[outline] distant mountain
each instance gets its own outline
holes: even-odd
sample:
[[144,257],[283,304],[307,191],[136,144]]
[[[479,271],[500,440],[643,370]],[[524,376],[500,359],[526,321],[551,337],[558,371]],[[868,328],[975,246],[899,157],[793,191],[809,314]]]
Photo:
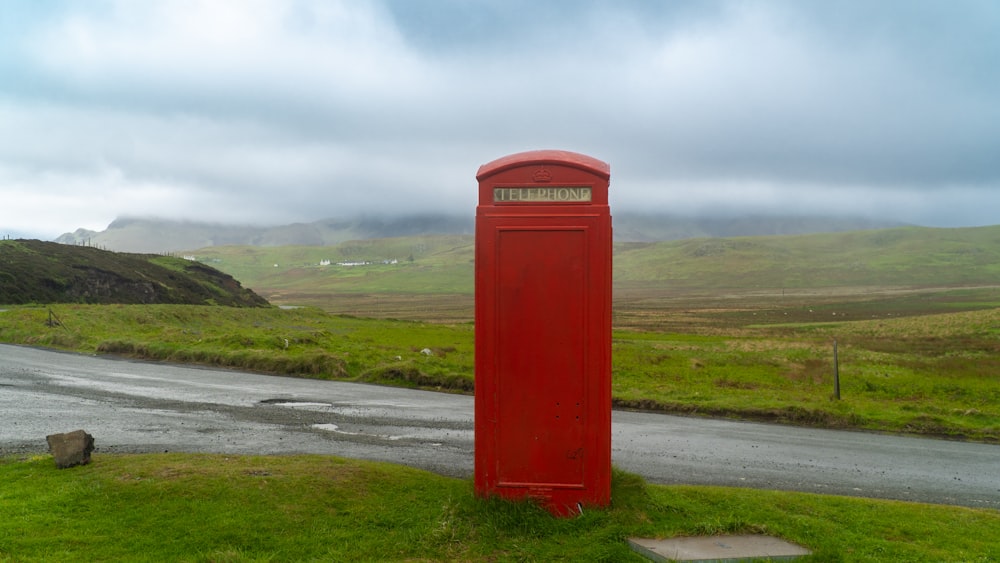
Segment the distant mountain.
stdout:
[[[413,236],[474,234],[474,216],[430,215],[410,215],[397,217],[360,217],[348,219],[333,219],[279,226],[241,226],[156,219],[120,218],[111,223],[105,231],[99,232],[82,229],[61,235],[55,242],[73,245],[86,245],[122,252],[163,253],[230,245],[271,247],[278,246],[330,246],[348,241]],[[630,214],[614,215],[614,238],[620,242],[650,242],[698,238],[825,233],[897,227],[899,223],[864,219],[788,216],[700,217]]]
[[139,304],[206,304],[245,307],[269,306],[268,302],[236,281],[233,277],[205,264],[168,256],[117,253],[84,246],[72,246],[50,242],[11,239],[0,241],[0,304],[56,303]]

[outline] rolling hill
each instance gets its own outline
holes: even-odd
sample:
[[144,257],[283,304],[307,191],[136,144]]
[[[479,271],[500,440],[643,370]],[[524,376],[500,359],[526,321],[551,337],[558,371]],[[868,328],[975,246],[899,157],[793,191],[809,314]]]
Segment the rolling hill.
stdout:
[[795,288],[804,289],[853,286],[945,287],[1000,284],[1000,226],[948,229],[916,227],[789,236],[744,237],[713,239],[695,239],[660,243],[619,245],[615,257],[615,279],[617,283],[657,283],[678,288]]
[[[1000,284],[1000,226],[972,228],[944,229],[917,227],[802,235],[690,239],[649,243],[615,243],[614,278],[616,285],[652,284],[679,289],[817,288],[855,286],[944,287]],[[195,257],[233,275],[248,286],[261,290],[275,289],[309,291],[415,293],[473,293],[474,236],[407,237],[354,241],[327,247],[298,246],[276,247],[231,246],[206,248],[191,252]]]
[[36,303],[155,304],[209,304],[244,307],[268,306],[267,301],[243,286],[231,276],[204,264],[175,257],[116,253],[95,248],[31,240],[1,240],[0,245],[0,304],[10,305]]

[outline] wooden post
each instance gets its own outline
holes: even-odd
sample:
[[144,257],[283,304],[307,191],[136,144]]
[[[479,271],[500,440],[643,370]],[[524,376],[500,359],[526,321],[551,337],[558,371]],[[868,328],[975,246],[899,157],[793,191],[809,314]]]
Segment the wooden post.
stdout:
[[47,326],[52,327],[60,326],[66,330],[69,331],[69,330],[62,322],[59,318],[50,307],[48,311],[49,316],[46,322]]
[[834,339],[833,344],[834,379],[834,396],[836,400],[841,400],[839,374],[838,348],[836,339]]

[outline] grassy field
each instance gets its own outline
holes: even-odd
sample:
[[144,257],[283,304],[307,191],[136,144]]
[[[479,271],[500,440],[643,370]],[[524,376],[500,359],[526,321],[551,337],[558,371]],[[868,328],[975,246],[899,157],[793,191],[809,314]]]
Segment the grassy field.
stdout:
[[781,537],[812,550],[811,561],[994,561],[1000,558],[1000,515],[995,511],[795,493],[702,487],[648,485],[633,475],[616,472],[612,480],[612,507],[589,510],[575,518],[557,519],[529,504],[476,499],[470,482],[389,464],[347,460],[328,456],[153,455],[96,455],[90,465],[57,471],[50,456],[0,459],[0,561],[234,561],[644,561],[627,546],[627,538],[760,533]]
[[913,287],[995,285],[1000,274],[1000,226],[978,228],[940,229],[917,227],[793,236],[742,237],[718,239],[694,239],[646,244],[619,245],[615,257],[615,279],[624,282],[659,282],[675,288],[696,290],[759,289],[809,289],[882,286]]
[[[878,320],[784,324],[675,334],[618,331],[614,340],[614,396],[619,404],[667,411],[761,419],[836,428],[860,428],[1000,442],[1000,389],[996,377],[1000,364],[1000,308],[991,310]],[[833,344],[836,340],[841,399],[834,400]]]
[[[622,327],[613,333],[613,398],[617,407],[792,423],[831,428],[857,428],[1000,443],[1000,308],[902,317],[899,309],[865,320],[849,320],[861,314],[844,304],[831,309],[817,306],[788,315],[773,311],[690,311],[685,331],[647,329],[658,321],[647,315],[642,324],[648,328]],[[372,382],[469,393],[474,385],[473,326],[469,323],[448,324],[338,316],[315,309],[246,309],[194,306],[99,306],[67,305],[53,308],[63,325],[49,326],[49,308],[16,307],[0,314],[0,341],[177,362],[189,362],[319,378]],[[837,341],[841,399],[833,399],[833,340]],[[770,316],[780,317],[785,323],[745,324],[746,320]]]
[[[473,332],[472,324],[454,325],[371,319],[331,315],[317,309],[237,308],[198,306],[113,306],[66,305],[52,308],[12,308],[0,314],[0,341],[95,353],[115,354],[129,357],[220,366],[307,377],[397,384],[457,391],[472,390]],[[50,327],[48,312],[54,309],[62,325]]]
[[[1000,288],[1000,226],[958,229],[905,228],[812,235],[693,239],[652,243],[617,243],[613,249],[616,311],[651,310],[663,312],[678,302],[712,304],[718,308],[739,309],[767,300],[784,307],[833,299],[860,302],[894,298],[902,292],[931,292],[979,287]],[[228,273],[276,305],[313,305],[333,313],[452,322],[472,319],[474,238],[470,236],[426,236],[357,241],[331,246],[250,247],[246,246],[212,247],[184,253]],[[344,263],[371,262],[365,265],[339,266]],[[994,294],[991,301],[1000,302],[1000,295]]]
[[[91,465],[58,472],[49,456],[0,459],[0,561],[86,560],[271,561],[299,560],[640,561],[625,545],[626,536],[662,537],[762,532],[812,548],[817,561],[998,561],[1000,514],[993,511],[780,492],[698,487],[648,486],[632,475],[614,474],[613,507],[558,521],[532,506],[475,499],[469,483],[402,467],[319,456],[258,457],[169,455],[97,456]],[[1000,228],[948,230],[905,229],[804,237],[706,240],[616,246],[613,351],[613,396],[618,407],[1000,442],[1000,346]],[[341,247],[221,248],[199,251],[199,259],[230,274],[278,304],[314,307],[249,309],[206,306],[65,305],[0,307],[0,342],[169,361],[198,363],[325,379],[343,379],[469,393],[473,384],[472,241],[467,236],[356,242]],[[833,399],[833,341],[837,342],[842,399]],[[333,266],[337,262],[370,261],[364,266]]]

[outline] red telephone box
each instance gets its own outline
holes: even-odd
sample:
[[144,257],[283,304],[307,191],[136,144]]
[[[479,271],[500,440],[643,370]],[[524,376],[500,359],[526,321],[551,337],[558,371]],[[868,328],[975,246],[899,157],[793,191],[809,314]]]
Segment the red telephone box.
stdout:
[[478,495],[536,499],[557,516],[577,513],[585,506],[605,506],[610,502],[611,444],[611,287],[612,235],[608,200],[609,164],[584,155],[563,151],[545,150],[513,154],[483,165],[478,171],[479,191],[476,226],[475,283],[475,489]]

